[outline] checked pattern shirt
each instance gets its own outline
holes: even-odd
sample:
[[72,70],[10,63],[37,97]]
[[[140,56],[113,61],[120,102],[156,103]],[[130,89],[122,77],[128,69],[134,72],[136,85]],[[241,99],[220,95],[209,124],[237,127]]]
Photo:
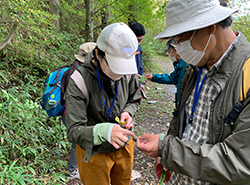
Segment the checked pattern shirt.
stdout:
[[[193,115],[193,120],[192,124],[188,124],[185,129],[182,138],[183,141],[191,141],[195,143],[208,143],[209,137],[209,121],[211,106],[216,97],[220,93],[221,89],[211,82],[211,76],[216,72],[218,68],[221,64],[222,59],[229,54],[235,44],[238,40],[240,36],[240,33],[219,60],[208,70],[204,67],[203,69],[199,83],[199,87],[203,78],[207,73],[207,78],[205,81],[201,91],[195,111]],[[171,185],[209,185],[210,183],[197,180],[191,178],[187,176],[180,174],[171,171],[172,177],[171,175],[170,181],[166,184]],[[186,104],[186,110],[187,118],[186,122],[188,123],[188,120],[191,114],[193,103],[194,98],[195,86],[193,90],[188,98]]]

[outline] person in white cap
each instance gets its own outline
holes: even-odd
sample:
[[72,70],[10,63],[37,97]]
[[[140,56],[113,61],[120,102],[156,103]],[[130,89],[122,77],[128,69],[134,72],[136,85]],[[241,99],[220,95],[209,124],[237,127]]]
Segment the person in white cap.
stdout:
[[218,0],[172,0],[165,6],[166,16],[166,29],[154,38],[157,39],[165,39],[172,38],[179,54],[181,58],[192,66],[187,72],[182,82],[178,116],[174,117],[170,124],[170,128],[167,134],[154,135],[152,134],[143,134],[137,140],[137,146],[141,151],[150,156],[156,158],[161,157],[160,161],[162,166],[169,170],[171,177],[168,184],[242,184],[250,184],[250,162],[249,158],[250,148],[250,65],[250,44],[242,33],[232,31],[231,26],[232,20],[231,16],[236,10],[221,6]]
[[[97,40],[97,47],[86,56],[84,64],[72,75],[79,73],[84,80],[87,89],[88,95],[82,92],[78,87],[71,75],[66,93],[66,124],[68,137],[71,142],[77,144],[77,150],[76,150],[78,166],[81,180],[84,185],[108,185],[113,184],[126,185],[130,185],[133,163],[133,157],[134,143],[131,137],[136,137],[131,131],[132,126],[132,119],[138,109],[141,99],[135,56],[138,45],[136,36],[126,24],[121,22],[112,24],[103,29]],[[117,121],[116,116],[121,120]]]

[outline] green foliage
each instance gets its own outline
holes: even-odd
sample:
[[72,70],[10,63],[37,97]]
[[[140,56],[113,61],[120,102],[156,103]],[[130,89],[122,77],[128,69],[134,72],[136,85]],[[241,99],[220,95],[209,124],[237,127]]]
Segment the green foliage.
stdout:
[[[56,146],[57,146],[58,136],[63,136],[64,140],[66,139],[65,128],[61,129],[60,126],[56,120],[49,120],[46,122],[47,117],[44,112],[37,116],[38,104],[30,99],[30,94],[28,93],[32,87],[27,86],[23,87],[12,87],[7,90],[1,89],[0,92],[0,121],[0,140],[1,144],[0,151],[0,184],[43,184],[43,181],[48,178],[39,175],[42,174],[53,173],[58,176],[56,182],[62,182],[66,180],[62,176],[66,168],[67,162],[61,160],[59,156],[55,156]],[[68,143],[62,142],[61,144],[62,152],[67,154]]]
[[250,40],[250,16],[248,15],[244,16],[234,18],[234,21],[232,27],[233,30],[242,32],[246,37],[248,40],[249,42]]

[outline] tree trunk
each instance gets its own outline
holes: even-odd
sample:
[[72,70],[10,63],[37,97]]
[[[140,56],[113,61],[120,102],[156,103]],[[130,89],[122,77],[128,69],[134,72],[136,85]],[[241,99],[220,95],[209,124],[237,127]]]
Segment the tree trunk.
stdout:
[[[50,14],[54,15],[55,14],[59,15],[59,0],[49,0],[50,12]],[[60,25],[59,20],[59,16],[57,19],[53,19],[53,24],[54,22],[55,27],[59,29]]]
[[94,41],[93,28],[93,8],[94,10],[93,0],[84,0],[86,8],[86,15],[85,32],[85,41],[88,42],[92,42]]
[[136,11],[137,11],[135,7],[133,5],[129,5],[128,7],[129,11],[128,21],[128,25],[130,26],[135,23],[137,22],[135,15],[131,12]]

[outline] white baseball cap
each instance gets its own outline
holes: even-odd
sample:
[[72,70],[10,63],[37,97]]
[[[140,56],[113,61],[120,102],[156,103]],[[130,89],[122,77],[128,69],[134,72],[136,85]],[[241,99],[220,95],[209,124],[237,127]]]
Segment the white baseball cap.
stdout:
[[108,26],[103,29],[97,40],[97,47],[104,52],[110,69],[113,73],[121,75],[128,74],[137,74],[137,68],[135,58],[135,53],[138,47],[138,42],[136,37],[132,30],[125,24],[125,23],[121,22],[119,23],[115,23]]
[[207,27],[217,23],[225,19],[237,11],[236,10],[221,6],[219,0],[172,0],[165,6],[166,16],[166,27],[161,33],[157,35],[154,39],[168,39],[168,38],[185,32],[199,29]]
[[85,62],[85,56],[90,52],[96,47],[96,43],[92,42],[87,42],[85,43],[81,45],[80,44],[79,50],[80,48],[79,54],[76,54],[75,57],[76,59],[83,63]]

